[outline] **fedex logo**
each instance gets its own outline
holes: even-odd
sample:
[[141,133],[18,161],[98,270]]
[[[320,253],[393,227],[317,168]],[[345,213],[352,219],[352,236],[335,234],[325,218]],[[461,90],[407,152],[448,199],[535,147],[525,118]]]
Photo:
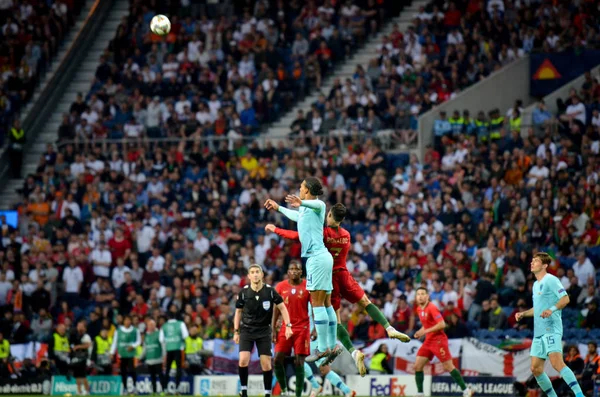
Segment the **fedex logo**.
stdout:
[[381,383],[375,378],[371,378],[370,387],[370,396],[397,396],[401,397],[406,396],[406,389],[407,385],[399,382],[398,378],[394,377],[389,378],[389,382]]

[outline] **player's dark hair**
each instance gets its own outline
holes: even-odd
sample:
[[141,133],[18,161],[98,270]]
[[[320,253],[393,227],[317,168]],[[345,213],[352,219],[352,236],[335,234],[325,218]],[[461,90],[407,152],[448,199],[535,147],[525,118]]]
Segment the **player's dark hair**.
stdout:
[[552,261],[552,257],[547,253],[543,252],[538,252],[533,256],[534,260],[535,258],[540,259],[543,265],[550,265]]
[[427,288],[423,287],[418,287],[420,288],[417,288],[415,292],[419,292],[417,291],[422,290],[425,291],[428,295],[428,291]]
[[304,180],[305,185],[309,192],[312,196],[320,196],[324,194],[322,182],[317,178],[315,177],[309,177]]
[[340,203],[336,203],[336,204],[332,206],[331,211],[333,219],[337,222],[342,222],[345,218],[347,211],[346,207],[342,204]]

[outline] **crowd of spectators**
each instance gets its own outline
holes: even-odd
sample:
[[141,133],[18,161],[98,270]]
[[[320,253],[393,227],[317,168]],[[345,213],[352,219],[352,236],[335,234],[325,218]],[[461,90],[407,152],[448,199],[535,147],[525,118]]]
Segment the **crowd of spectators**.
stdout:
[[[349,0],[333,5],[331,1],[315,2],[254,1],[224,2],[197,8],[187,1],[172,14],[168,3],[131,0],[129,16],[118,26],[116,35],[102,56],[90,92],[81,96],[59,130],[60,139],[88,142],[104,138],[131,139],[166,137],[212,137],[256,135],[313,86],[319,88],[323,77],[332,71],[336,63],[344,59],[371,34],[380,28],[385,16],[395,15],[402,3],[388,0]],[[172,27],[168,36],[162,38],[149,32],[150,19],[157,13],[170,14]]]
[[[396,24],[391,33],[383,37],[377,48],[378,56],[367,65],[359,65],[353,77],[343,81],[337,80],[327,98],[323,97],[311,110],[310,114],[299,113],[291,128],[306,133],[331,133],[342,135],[357,133],[375,135],[401,147],[412,146],[417,143],[417,117],[437,105],[456,96],[463,89],[485,78],[491,73],[533,51],[553,52],[578,47],[598,48],[600,44],[599,11],[592,3],[584,2],[578,6],[569,1],[553,2],[488,1],[472,0],[468,1],[432,1],[417,14],[413,24],[403,33]],[[511,118],[520,119],[519,113],[512,113]],[[494,113],[491,117],[495,119],[501,116]]]
[[[533,277],[528,270],[531,254],[540,249],[550,252],[556,259],[549,271],[559,277],[572,298],[565,317],[570,329],[585,333],[598,328],[596,267],[600,260],[598,231],[600,224],[599,162],[582,143],[578,146],[551,135],[542,140],[533,133],[525,137],[501,134],[501,139],[477,140],[464,129],[446,136],[442,154],[430,147],[421,163],[416,156],[386,155],[370,137],[295,137],[286,144],[260,146],[252,139],[219,142],[213,151],[201,140],[153,147],[134,144],[94,146],[92,151],[80,154],[71,144],[58,154],[50,146],[35,174],[24,183],[18,230],[3,223],[0,283],[0,301],[6,302],[2,330],[15,343],[45,337],[57,322],[71,326],[75,318],[89,315],[91,333],[118,323],[123,313],[132,313],[141,328],[145,317],[156,317],[168,311],[179,311],[186,322],[198,324],[204,337],[230,337],[233,298],[245,280],[245,269],[254,261],[265,265],[270,283],[283,279],[290,259],[299,257],[299,245],[264,233],[265,223],[294,227],[277,214],[267,213],[261,205],[267,197],[281,202],[286,193],[296,191],[302,179],[311,174],[323,179],[327,204],[343,202],[349,210],[345,226],[353,235],[347,267],[397,328],[410,333],[416,325],[412,310],[416,286],[425,285],[448,321],[450,337],[473,334],[493,338],[498,331],[517,337],[530,336],[531,323],[515,323],[514,312],[530,306]],[[372,340],[385,332],[363,314],[346,307],[342,316],[355,340]]]
[[15,117],[31,98],[37,83],[41,75],[49,65],[59,46],[68,31],[74,25],[74,19],[80,12],[86,1],[62,0],[25,0],[21,1],[5,0],[0,2],[0,146]]

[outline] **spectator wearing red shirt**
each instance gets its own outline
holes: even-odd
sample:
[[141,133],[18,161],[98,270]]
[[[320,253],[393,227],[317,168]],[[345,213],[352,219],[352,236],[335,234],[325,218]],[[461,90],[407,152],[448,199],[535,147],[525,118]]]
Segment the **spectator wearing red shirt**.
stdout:
[[405,295],[401,295],[399,299],[398,307],[394,315],[394,327],[399,331],[405,333],[414,331],[414,317],[413,312],[407,302],[407,298]]
[[116,264],[116,260],[119,258],[127,259],[131,251],[132,247],[131,242],[125,238],[122,227],[116,228],[114,236],[109,240],[108,245],[111,252],[112,256],[113,265]]
[[455,4],[456,3],[453,2],[449,3],[449,7],[445,14],[444,18],[444,22],[445,26],[450,27],[456,27],[460,25],[461,16],[461,12],[457,9]]
[[132,314],[136,314],[141,317],[145,317],[147,315],[149,308],[142,295],[141,294],[137,294],[135,301],[135,303],[131,311]]
[[460,319],[462,318],[462,314],[460,310],[456,307],[455,302],[449,301],[451,302],[448,302],[442,313],[442,315],[445,321],[449,322],[449,317],[453,314],[454,314]]

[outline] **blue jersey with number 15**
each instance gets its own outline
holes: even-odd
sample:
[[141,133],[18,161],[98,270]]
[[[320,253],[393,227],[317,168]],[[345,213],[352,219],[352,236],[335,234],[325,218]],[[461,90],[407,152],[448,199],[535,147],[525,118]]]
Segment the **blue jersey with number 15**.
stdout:
[[538,337],[550,333],[562,335],[563,330],[561,314],[561,310],[557,310],[549,317],[545,319],[541,317],[542,312],[549,309],[553,306],[557,304],[560,299],[568,294],[558,278],[550,274],[546,274],[541,281],[535,281],[533,288],[534,329],[534,337]]

